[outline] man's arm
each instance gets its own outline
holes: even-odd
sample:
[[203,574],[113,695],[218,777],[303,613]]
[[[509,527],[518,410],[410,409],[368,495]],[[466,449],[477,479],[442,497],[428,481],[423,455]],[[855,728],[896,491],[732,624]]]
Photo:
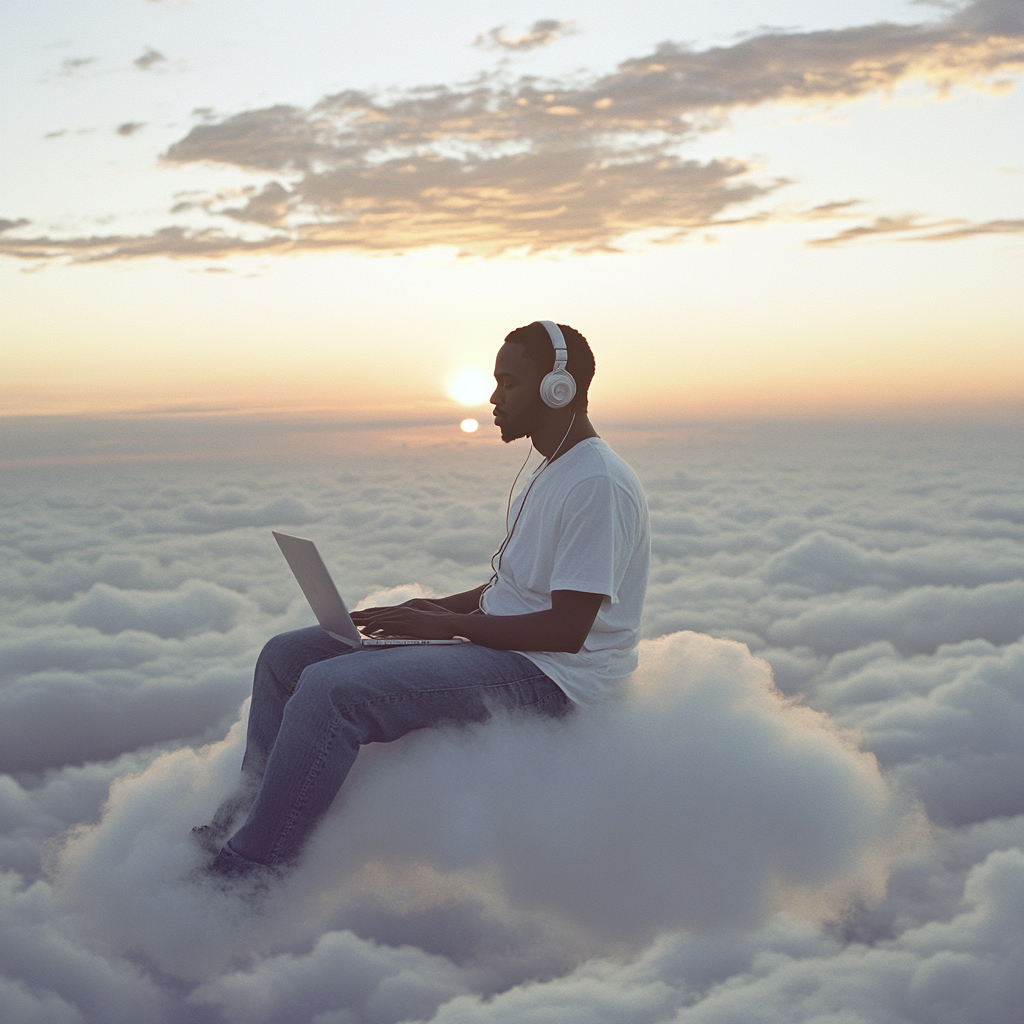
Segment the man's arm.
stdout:
[[428,639],[443,639],[462,636],[479,645],[504,650],[563,652],[579,653],[593,624],[605,595],[566,590],[551,592],[552,608],[527,614],[504,616],[467,613],[450,607],[453,602],[458,608],[477,607],[468,601],[472,594],[477,602],[483,587],[435,602],[419,601],[400,606],[368,609],[353,613],[354,622],[369,632],[380,631],[387,634],[413,636]]
[[[481,594],[486,588],[486,583],[476,588],[443,598],[433,599],[427,599],[427,603],[440,607],[448,611],[463,614],[469,614],[477,611]],[[419,607],[416,601],[405,602],[405,606],[414,607]]]

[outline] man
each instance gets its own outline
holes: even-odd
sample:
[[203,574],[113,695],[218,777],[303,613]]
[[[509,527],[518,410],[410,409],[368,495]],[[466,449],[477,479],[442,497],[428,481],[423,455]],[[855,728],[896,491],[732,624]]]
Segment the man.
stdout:
[[268,642],[257,662],[240,792],[220,808],[212,824],[193,830],[211,853],[231,831],[235,819],[248,807],[248,817],[219,851],[211,869],[223,874],[247,874],[292,863],[339,790],[362,744],[394,740],[414,729],[443,724],[481,722],[500,710],[561,716],[577,704],[595,704],[610,694],[636,666],[636,649],[649,563],[649,525],[645,497],[635,474],[598,436],[587,415],[587,393],[595,365],[587,340],[572,328],[543,321],[510,332],[495,362],[494,420],[505,443],[526,436],[546,459],[508,510],[506,538],[492,561],[493,579],[473,590],[436,600],[419,600],[352,613],[363,632],[434,639],[464,637],[472,642],[453,646],[347,647],[318,627],[283,634]]

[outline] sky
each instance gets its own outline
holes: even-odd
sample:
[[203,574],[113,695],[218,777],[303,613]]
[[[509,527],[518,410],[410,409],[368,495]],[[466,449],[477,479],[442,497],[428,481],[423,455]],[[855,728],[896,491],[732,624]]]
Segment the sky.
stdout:
[[464,590],[486,578],[488,558],[500,541],[507,489],[525,450],[482,431],[467,437],[448,427],[287,424],[167,418],[90,420],[77,432],[47,420],[7,420],[0,515],[0,1017],[8,1024],[978,1024],[1017,1024],[1024,994],[1020,963],[1024,940],[1024,510],[1017,426],[989,422],[731,423],[607,430],[605,437],[637,469],[651,505],[652,564],[636,679],[623,702],[555,723],[501,720],[459,731],[431,730],[365,749],[298,868],[257,905],[194,878],[203,856],[188,837],[237,782],[254,658],[266,637],[313,621],[269,530],[315,538],[349,605]]
[[452,398],[452,379],[468,370],[489,374],[495,349],[509,329],[542,317],[572,324],[589,337],[599,360],[593,395],[610,422],[660,422],[706,416],[1000,416],[1021,408],[1023,309],[1019,286],[1022,251],[1022,12],[1016,0],[953,2],[765,0],[636,0],[625,17],[620,4],[356,3],[137,0],[4,1],[1,73],[4,94],[0,266],[3,311],[0,408],[4,416],[273,415],[337,422],[422,421],[449,423],[486,412],[482,395]]
[[[1024,494],[1020,485],[1023,21],[1019,2],[654,2],[545,5],[105,0],[3,3],[0,302],[0,1020],[29,1024],[1019,1024],[1024,946]],[[463,590],[483,582],[525,443],[504,446],[489,427],[461,434],[461,419],[488,420],[480,395],[501,337],[538,317],[573,324],[591,339],[598,361],[590,408],[599,431],[638,472],[651,505],[652,561],[637,675],[621,704],[555,724],[499,720],[461,731],[428,731],[364,752],[300,865],[259,904],[196,879],[201,854],[188,837],[237,782],[254,660],[268,636],[313,622],[269,531],[314,538],[350,606]]]

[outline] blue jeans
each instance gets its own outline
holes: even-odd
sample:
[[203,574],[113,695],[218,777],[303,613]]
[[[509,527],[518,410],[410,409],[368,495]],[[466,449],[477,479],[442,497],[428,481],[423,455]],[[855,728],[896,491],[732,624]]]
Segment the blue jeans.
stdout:
[[496,711],[521,709],[560,717],[572,708],[571,702],[553,681],[521,654],[473,645],[351,648],[334,639],[319,626],[278,635],[265,646],[256,665],[240,793],[217,812],[222,816],[252,800],[247,818],[219,854],[214,867],[227,872],[244,872],[260,865],[278,867],[294,861],[311,832],[330,806],[354,762],[361,744],[393,741],[411,731],[429,726],[483,722]]

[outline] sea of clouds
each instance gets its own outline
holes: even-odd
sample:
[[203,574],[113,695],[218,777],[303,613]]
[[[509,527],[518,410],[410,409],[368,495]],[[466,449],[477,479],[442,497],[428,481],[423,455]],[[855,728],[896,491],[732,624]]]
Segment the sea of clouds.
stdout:
[[364,1024],[504,1022],[558,1024],[862,1024],[1008,1024],[1020,1021],[1024,985],[1024,513],[1017,427],[972,424],[716,425],[605,432],[639,472],[651,503],[653,554],[639,671],[624,702],[555,723],[502,719],[474,729],[427,731],[364,752],[299,868],[260,902],[213,888],[194,875],[202,856],[187,836],[233,788],[240,762],[253,661],[265,637],[313,620],[270,535],[270,527],[316,539],[347,600],[457,591],[486,580],[488,558],[502,538],[506,490],[525,451],[484,437],[449,439],[439,430],[292,432],[289,461],[274,427],[253,427],[244,458],[216,457],[218,430],[230,449],[240,426],[199,420],[93,425],[49,435],[37,420],[8,424],[0,532],[0,1018],[11,1024]]

